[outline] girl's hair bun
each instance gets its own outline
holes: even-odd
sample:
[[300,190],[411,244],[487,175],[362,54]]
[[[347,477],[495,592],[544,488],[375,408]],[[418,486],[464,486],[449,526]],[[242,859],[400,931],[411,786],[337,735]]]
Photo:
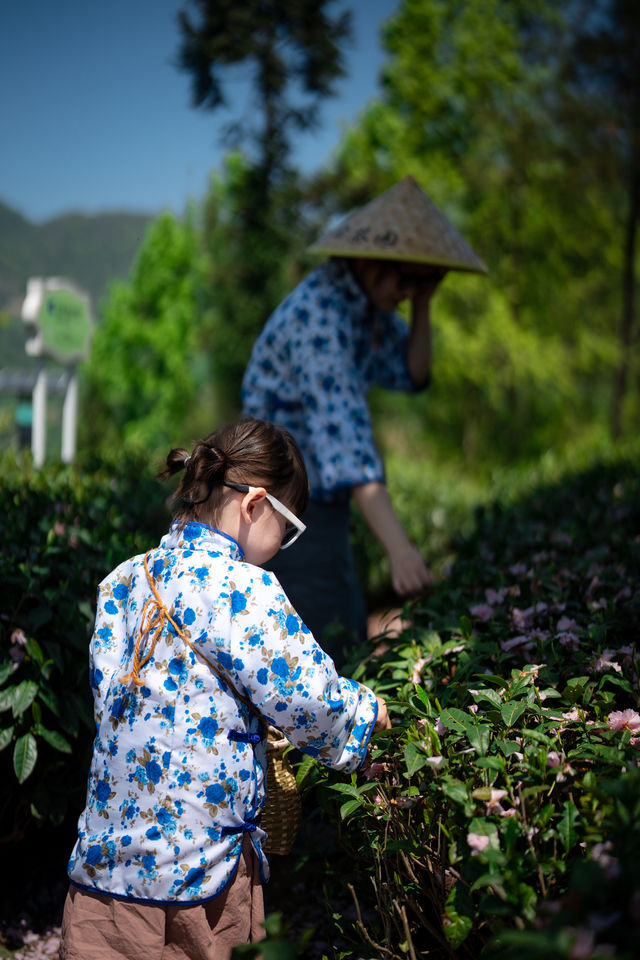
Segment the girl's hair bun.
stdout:
[[166,457],[166,467],[157,474],[158,478],[165,479],[175,474],[180,470],[185,468],[192,456],[183,448],[173,448]]

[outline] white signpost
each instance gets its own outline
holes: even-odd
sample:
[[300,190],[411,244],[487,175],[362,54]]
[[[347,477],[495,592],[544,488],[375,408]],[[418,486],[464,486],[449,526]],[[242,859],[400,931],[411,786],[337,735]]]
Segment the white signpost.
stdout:
[[[60,278],[33,278],[28,281],[26,295],[22,308],[22,320],[34,326],[34,335],[26,344],[26,352],[31,356],[52,358],[67,367],[67,382],[62,414],[62,430],[61,453],[63,461],[69,463],[75,459],[77,423],[77,363],[88,355],[93,323],[89,296],[71,282]],[[47,371],[43,363],[38,372],[32,395],[33,414],[32,437],[32,450],[35,466],[43,466],[46,454]]]

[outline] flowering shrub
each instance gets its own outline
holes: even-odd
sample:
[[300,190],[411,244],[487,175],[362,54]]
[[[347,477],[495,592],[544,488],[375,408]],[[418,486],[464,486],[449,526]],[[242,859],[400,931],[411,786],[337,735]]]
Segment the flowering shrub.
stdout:
[[[508,508],[497,506],[479,517],[476,534],[464,546],[448,580],[405,614],[412,625],[381,654],[365,661],[358,674],[391,702],[395,729],[375,737],[369,770],[344,783],[327,774],[325,784],[337,797],[344,838],[352,858],[372,872],[377,922],[356,921],[357,957],[571,957],[633,957],[640,928],[640,877],[637,866],[640,813],[640,717],[636,644],[640,619],[640,471],[623,462],[578,475]],[[354,897],[366,895],[360,883]]]

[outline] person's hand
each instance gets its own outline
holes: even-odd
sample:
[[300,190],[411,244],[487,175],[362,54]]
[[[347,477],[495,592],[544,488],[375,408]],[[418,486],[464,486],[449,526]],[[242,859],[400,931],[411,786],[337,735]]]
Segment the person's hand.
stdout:
[[418,550],[413,545],[409,544],[400,550],[389,555],[391,570],[391,577],[393,588],[399,596],[411,596],[419,593],[432,583],[432,576]]
[[414,307],[424,304],[428,304],[435,291],[448,272],[446,268],[433,267],[432,271],[427,275],[424,276],[414,290],[412,296]]
[[380,697],[376,697],[378,709],[377,719],[373,729],[374,733],[384,730],[391,729],[391,722],[389,718],[385,700]]

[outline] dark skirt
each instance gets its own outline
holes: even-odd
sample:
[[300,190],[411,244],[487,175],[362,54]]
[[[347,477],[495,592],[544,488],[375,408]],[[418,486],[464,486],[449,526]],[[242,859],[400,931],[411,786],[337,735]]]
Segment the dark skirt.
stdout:
[[349,542],[349,500],[336,503],[311,502],[303,518],[308,530],[289,549],[279,552],[267,565],[277,576],[292,604],[317,641],[333,658],[338,668],[342,665],[347,647],[366,640],[366,606],[357,578],[354,560]]

